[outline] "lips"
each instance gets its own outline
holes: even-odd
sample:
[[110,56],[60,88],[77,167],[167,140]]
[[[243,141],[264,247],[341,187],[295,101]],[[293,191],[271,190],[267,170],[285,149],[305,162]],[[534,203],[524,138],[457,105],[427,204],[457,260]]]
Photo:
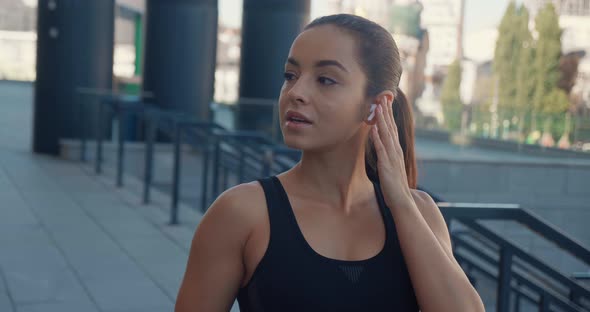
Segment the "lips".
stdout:
[[288,111],[286,115],[286,120],[289,121],[297,123],[301,123],[310,124],[312,123],[306,116],[300,113],[293,111]]

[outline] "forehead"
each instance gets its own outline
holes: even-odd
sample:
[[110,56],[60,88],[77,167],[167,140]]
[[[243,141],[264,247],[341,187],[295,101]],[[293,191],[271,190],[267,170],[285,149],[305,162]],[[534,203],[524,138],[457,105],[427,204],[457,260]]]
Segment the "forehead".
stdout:
[[331,25],[321,25],[307,30],[301,33],[294,41],[288,56],[294,58],[304,66],[311,64],[318,60],[335,60],[341,63],[349,70],[361,71],[357,59],[357,51],[356,42],[353,36],[345,31]]

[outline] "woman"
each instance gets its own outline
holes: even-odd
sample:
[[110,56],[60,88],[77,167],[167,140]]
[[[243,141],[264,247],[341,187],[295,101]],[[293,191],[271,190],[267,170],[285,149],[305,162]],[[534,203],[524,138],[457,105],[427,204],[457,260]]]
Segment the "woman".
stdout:
[[416,174],[411,110],[398,86],[402,70],[398,50],[390,34],[379,25],[358,16],[341,14],[319,18],[309,24],[293,43],[285,67],[285,80],[279,98],[281,128],[286,145],[302,150],[302,159],[293,168],[276,176],[236,186],[221,194],[208,210],[195,233],[183,282],[177,298],[176,311],[228,311],[236,296],[242,312],[255,311],[416,311],[431,312],[484,311],[481,300],[452,254],[450,237],[444,220],[433,200],[425,193],[416,190]]

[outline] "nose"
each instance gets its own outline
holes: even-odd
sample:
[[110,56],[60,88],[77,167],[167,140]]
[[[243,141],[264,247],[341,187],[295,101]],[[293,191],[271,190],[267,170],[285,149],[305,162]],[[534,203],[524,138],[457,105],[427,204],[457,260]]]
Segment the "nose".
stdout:
[[308,93],[310,88],[306,87],[306,78],[302,77],[300,77],[300,78],[296,80],[288,90],[287,93],[289,100],[295,102],[303,104],[308,102],[308,98],[307,91]]

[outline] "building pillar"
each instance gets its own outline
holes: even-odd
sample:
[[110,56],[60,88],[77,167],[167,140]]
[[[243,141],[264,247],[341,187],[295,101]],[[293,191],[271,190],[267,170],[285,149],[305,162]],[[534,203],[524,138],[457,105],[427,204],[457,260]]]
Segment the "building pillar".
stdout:
[[[243,9],[241,60],[239,87],[239,98],[278,100],[279,95],[283,80],[284,65],[288,55],[292,42],[308,22],[310,14],[310,0],[244,0]],[[274,129],[272,123],[274,111],[272,105],[262,103],[258,105],[253,104],[249,101],[245,101],[238,107],[237,129],[260,130],[272,133]]]
[[153,93],[155,104],[164,109],[181,111],[192,117],[208,120],[210,112],[209,105],[213,98],[218,22],[218,7],[217,0],[147,0],[146,11],[146,24],[143,77],[142,91]]
[[[92,117],[99,111],[97,105],[87,105],[82,112],[81,99],[77,93],[77,87],[111,90],[113,73],[114,17],[114,0],[88,1],[66,0],[39,0],[38,5],[36,74],[33,115],[33,152],[56,155],[59,151],[59,138],[78,138],[84,129],[89,136],[94,132],[96,119]],[[88,118],[80,119],[81,114]]]

